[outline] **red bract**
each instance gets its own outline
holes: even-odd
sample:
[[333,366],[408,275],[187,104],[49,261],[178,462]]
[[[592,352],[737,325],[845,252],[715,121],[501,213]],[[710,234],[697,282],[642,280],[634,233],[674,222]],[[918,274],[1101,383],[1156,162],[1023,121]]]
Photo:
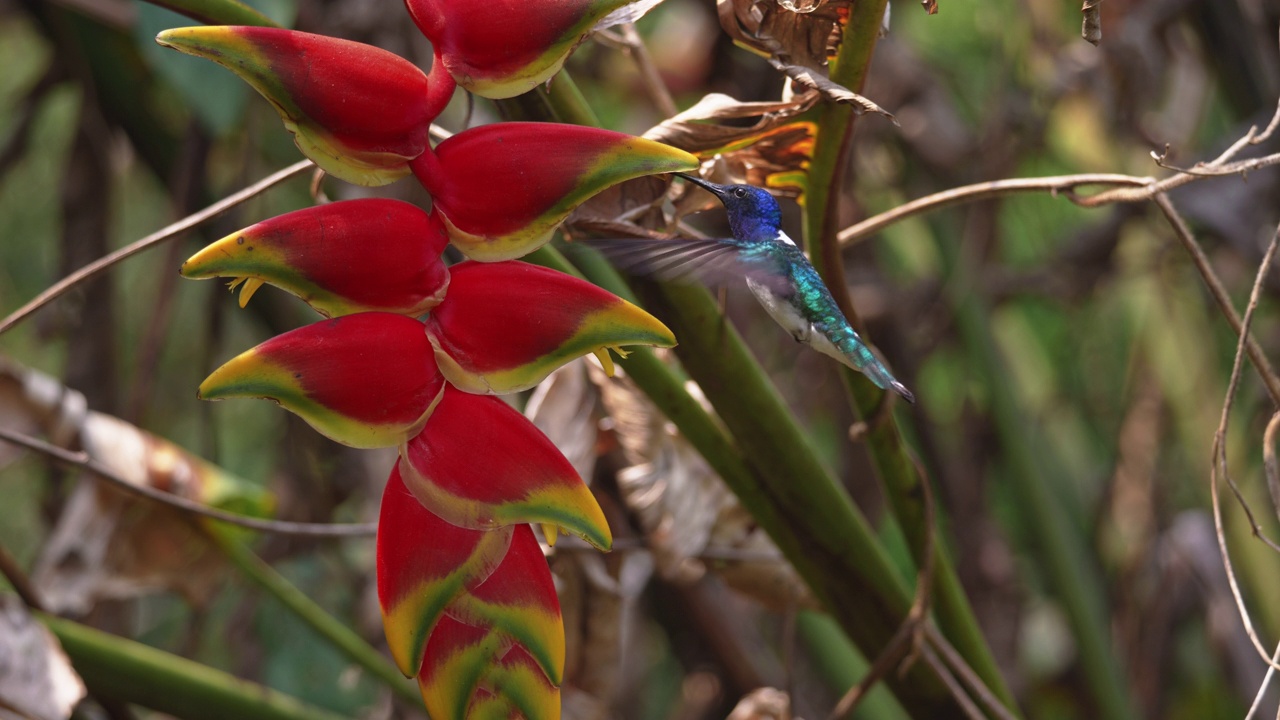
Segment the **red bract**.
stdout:
[[323,315],[333,317],[367,311],[385,311],[418,316],[441,302],[450,277],[440,255],[448,241],[441,227],[428,213],[409,203],[386,199],[364,199],[329,203],[275,217],[223,238],[194,255],[182,266],[181,273],[188,278],[235,277],[233,286],[244,282],[240,300],[241,307],[264,281],[295,294]]
[[[563,528],[604,550],[611,546],[611,535],[601,509],[571,464],[534,424],[499,398],[473,395],[448,387],[422,432],[407,444],[399,467],[406,486],[424,505],[452,524],[477,529],[491,529],[515,523],[536,523]],[[554,539],[554,529],[549,529],[547,538]]]
[[465,262],[453,267],[450,289],[445,301],[432,311],[427,323],[429,338],[435,348],[441,371],[455,387],[475,393],[506,393],[531,388],[562,364],[588,353],[595,353],[608,362],[608,350],[630,345],[673,346],[676,339],[662,323],[643,310],[590,283],[560,272],[520,262],[486,263]]
[[489,532],[463,529],[445,522],[422,506],[406,488],[397,469],[393,468],[383,495],[377,537],[377,588],[388,646],[398,666],[406,676],[416,675],[421,665],[426,641],[447,606],[467,588],[477,586],[488,578],[507,555],[512,536],[512,528]]
[[353,447],[393,447],[418,434],[443,390],[443,381],[421,323],[408,317],[386,313],[363,313],[312,324],[273,338],[232,359],[213,372],[200,386],[199,397],[213,400],[234,397],[268,398],[300,416],[325,436]]
[[332,175],[360,185],[382,185],[409,174],[408,162],[428,148],[429,125],[445,104],[431,94],[427,76],[411,63],[385,50],[359,43],[290,30],[263,27],[215,26],[166,30],[156,37],[160,44],[219,63],[239,75],[274,105],[303,153]]
[[690,170],[699,166],[695,156],[661,143],[601,129],[550,123],[497,123],[467,130],[444,141],[432,152],[423,153],[412,164],[415,175],[433,197],[434,212],[440,216],[452,242],[468,256],[478,260],[493,261],[518,258],[544,244],[573,209],[597,193],[619,182],[650,174]]
[[436,54],[432,74],[432,83],[443,83],[449,76],[469,91],[488,98],[512,97],[532,89],[552,76],[560,69],[568,55],[605,16],[635,0],[405,0],[410,15],[433,45]]
[[418,680],[430,717],[461,720],[468,717],[490,717],[483,712],[510,708],[502,717],[512,717],[512,708],[529,720],[550,720],[559,716],[559,682],[563,672],[564,648],[562,620],[549,569],[528,526],[518,526],[506,558],[485,583],[459,597],[431,631]]

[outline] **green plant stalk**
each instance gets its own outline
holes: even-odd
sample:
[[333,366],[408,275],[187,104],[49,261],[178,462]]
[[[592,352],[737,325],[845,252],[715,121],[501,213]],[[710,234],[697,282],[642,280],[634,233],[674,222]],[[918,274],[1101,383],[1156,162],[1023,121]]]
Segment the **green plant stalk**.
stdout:
[[344,720],[342,716],[306,704],[291,696],[175,655],[67,620],[37,612],[37,617],[57,636],[77,672],[94,695],[133,703],[186,720]]
[[[850,638],[868,652],[879,652],[906,613],[907,595],[865,520],[815,458],[817,454],[740,339],[703,288],[673,287],[670,292],[689,294],[691,302],[675,301],[679,318],[702,318],[702,328],[676,322],[673,328],[682,344],[676,348],[703,359],[695,363],[680,355],[720,414],[733,437],[688,394],[675,372],[647,350],[637,350],[620,363],[636,383],[704,457],[776,543]],[[904,704],[920,717],[937,717],[954,710],[947,695],[939,695],[938,678],[918,663],[906,677],[893,673],[887,682]],[[635,298],[617,272],[594,251],[572,247],[572,257],[588,279],[623,298]],[[742,447],[755,447],[756,453],[744,453]],[[865,593],[867,585],[878,591]]]
[[[934,554],[932,601],[939,628],[993,693],[1015,714],[1018,707],[997,665],[961,585],[936,527],[930,528],[925,510],[921,476],[892,417],[870,429],[864,440],[891,507],[908,540],[917,568],[924,563],[927,551]],[[839,189],[853,131],[854,109],[850,105],[827,103],[821,107],[805,195],[804,235],[813,263],[854,327],[861,325],[846,293],[837,234]],[[855,3],[851,10],[838,55],[831,68],[831,80],[856,91],[863,86],[888,0]],[[874,417],[877,406],[887,398],[863,375],[843,367],[841,372],[853,406],[863,419]]]
[[553,77],[548,87],[537,90],[544,95],[548,103],[561,122],[593,127],[600,127],[600,122],[597,115],[587,102],[580,89],[567,70],[558,73]]
[[[697,381],[753,470],[752,485],[731,488],[786,556],[840,626],[866,656],[877,656],[885,647],[905,617],[909,603],[907,591],[860,511],[821,463],[814,448],[734,328],[723,318],[710,294],[702,287],[669,285],[642,294],[681,340],[676,350],[686,370]],[[922,663],[915,663],[905,675],[891,673],[886,681],[904,707],[915,717],[947,717],[961,712],[934,672]]]
[[961,262],[958,238],[941,237],[938,223],[933,222],[935,245],[947,273],[953,278],[951,298],[958,325],[970,359],[990,397],[990,406],[1009,468],[1007,480],[1023,512],[1051,584],[1067,616],[1079,654],[1079,664],[1097,704],[1100,717],[1109,720],[1125,720],[1139,716],[1124,685],[1126,675],[1111,648],[1104,585],[1089,557],[1089,551],[1061,511],[1050,487],[1045,484],[1052,478],[1033,449],[1037,441],[1027,432],[1027,416],[1019,406],[996,348],[996,340],[988,322],[988,311],[975,294],[960,290],[971,286]]
[[348,658],[382,682],[398,695],[414,704],[422,700],[416,685],[405,678],[390,660],[375,649],[355,632],[331,615],[237,539],[215,528],[207,534],[237,568],[247,577],[280,602]]
[[[817,454],[765,374],[704,288],[660,285],[650,300],[680,340],[676,350],[686,370],[699,384],[736,443],[710,448],[716,436],[694,419],[706,415],[676,381],[673,373],[658,371],[656,359],[639,351],[624,365],[639,385],[672,420],[717,470],[734,446],[745,458],[750,474],[732,470],[722,477],[860,649],[870,656],[883,649],[901,624],[909,605],[908,594],[866,521],[817,458]],[[916,663],[905,673],[892,673],[886,682],[906,708],[917,717],[957,716],[961,711],[937,675],[922,663]],[[547,98],[561,121],[587,123],[593,119],[570,93],[557,93]],[[545,247],[524,259],[561,270],[567,261],[551,247]],[[607,289],[621,283],[612,269],[597,281]]]
[[[829,616],[809,611],[802,611],[796,615],[796,626],[799,634],[825,683],[838,694],[857,684],[870,668],[870,664],[848,640]],[[858,720],[906,720],[906,713],[891,694],[882,686],[878,684],[871,688],[853,712],[852,717]]]

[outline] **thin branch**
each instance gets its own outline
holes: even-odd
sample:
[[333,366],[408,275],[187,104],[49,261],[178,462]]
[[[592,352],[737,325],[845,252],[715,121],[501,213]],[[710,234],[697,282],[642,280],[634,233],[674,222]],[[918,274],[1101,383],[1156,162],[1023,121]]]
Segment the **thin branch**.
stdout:
[[[1166,196],[1161,194],[1152,199],[1165,215],[1199,271],[1220,310],[1247,349],[1248,356],[1259,373],[1274,403],[1280,406],[1280,380],[1260,346],[1248,334],[1226,290],[1212,268],[1211,263],[1184,220]],[[1268,267],[1265,261],[1262,268]]]
[[642,80],[651,99],[665,118],[670,118],[678,113],[678,108],[642,38],[632,22],[621,26],[622,38],[625,45],[625,50],[635,62]]
[[1278,463],[1275,451],[1275,435],[1280,426],[1280,411],[1273,415],[1266,428],[1263,439],[1264,470],[1267,482],[1268,490],[1278,517],[1280,517],[1280,463]]
[[209,206],[204,209],[101,258],[79,269],[48,288],[33,299],[0,322],[0,335],[9,330],[34,312],[65,293],[73,287],[93,277],[123,260],[192,229],[278,184],[307,171],[314,164],[309,160],[303,160],[277,172],[242,190]]
[[933,669],[967,715],[974,720],[985,720],[985,717],[981,711],[973,702],[956,679],[948,670],[944,663],[938,658],[931,647],[925,646],[921,652],[923,659]]
[[1276,663],[1280,661],[1280,643],[1278,643],[1275,651],[1272,656],[1271,661],[1248,712],[1243,720],[1252,720],[1260,706],[1268,686],[1275,673],[1277,667]]
[[272,533],[321,537],[368,537],[376,534],[377,524],[307,523],[261,519],[223,511],[183,497],[145,486],[133,484],[84,452],[72,452],[32,437],[0,428],[0,439],[25,447],[48,456],[58,461],[87,471],[124,491],[164,504],[181,511],[253,530]]
[[[1232,159],[1246,147],[1267,141],[1280,125],[1280,102],[1276,112],[1266,127],[1260,133],[1255,125],[1214,160],[1183,170],[1164,163],[1167,154],[1152,154],[1159,167],[1175,170],[1177,174],[1163,180],[1120,174],[1085,174],[1011,179],[980,183],[954,188],[920,198],[864,220],[841,231],[837,236],[842,248],[864,240],[888,226],[912,216],[952,205],[1014,194],[1034,192],[1064,193],[1072,202],[1084,207],[1093,207],[1116,202],[1136,202],[1148,200],[1179,186],[1204,178],[1240,174],[1280,163],[1280,153],[1232,163]],[[1089,185],[1121,186],[1086,197],[1076,196],[1073,191],[1079,187]]]
[[931,646],[938,651],[947,665],[999,720],[1017,720],[1016,716],[1000,701],[951,644],[936,628],[931,626],[925,629]]
[[1225,446],[1229,423],[1230,412],[1239,383],[1249,326],[1260,295],[1263,282],[1273,260],[1280,238],[1280,228],[1276,229],[1259,269],[1245,314],[1218,429],[1214,436],[1210,476],[1211,482],[1211,498],[1217,543],[1227,576],[1229,585],[1245,630],[1258,655],[1271,667],[1279,669],[1259,640],[1240,591],[1226,542],[1218,487],[1220,478],[1225,476],[1249,517],[1256,536],[1259,532],[1251,513],[1229,475]]
[[972,184],[935,193],[909,202],[864,220],[840,231],[837,236],[842,249],[867,239],[887,227],[909,217],[957,204],[977,201],[1014,194],[1048,192],[1055,195],[1060,192],[1069,192],[1078,187],[1092,185],[1130,185],[1141,186],[1155,181],[1151,178],[1145,178],[1120,174],[1079,174],[1075,175],[1009,179]]
[[36,588],[17,561],[4,546],[0,545],[0,574],[9,582],[13,589],[25,606],[33,610],[42,611],[45,607]]

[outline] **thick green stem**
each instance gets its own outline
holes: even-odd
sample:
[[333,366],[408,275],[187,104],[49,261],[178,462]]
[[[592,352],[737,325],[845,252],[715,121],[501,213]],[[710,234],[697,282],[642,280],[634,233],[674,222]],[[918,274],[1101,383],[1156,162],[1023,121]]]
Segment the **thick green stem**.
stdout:
[[39,618],[58,638],[76,670],[96,697],[111,698],[143,706],[185,720],[343,720],[342,716],[308,705],[293,697],[181,657],[70,621],[39,613]]
[[402,697],[415,704],[420,701],[420,695],[416,685],[405,678],[388,658],[381,654],[347,626],[335,618],[240,542],[225,533],[214,530],[208,534],[239,570],[275,598],[351,660],[363,668]]
[[[773,539],[851,639],[868,654],[882,650],[904,616],[908,603],[906,592],[862,516],[816,458],[816,452],[739,337],[720,314],[712,298],[702,288],[674,287],[658,291],[669,312],[663,314],[681,342],[677,349],[686,368],[718,410],[723,427],[689,395],[676,373],[647,350],[638,350],[621,363],[627,372],[726,482],[745,507]],[[958,711],[932,672],[919,663],[905,676],[893,673],[888,682],[903,704],[919,717],[945,717]],[[615,270],[595,252],[570,246],[571,256],[589,280],[629,300],[634,296]]]
[[[1000,673],[949,558],[935,528],[929,527],[920,475],[892,416],[873,426],[864,439],[894,514],[908,539],[916,564],[923,565],[926,553],[934,552],[933,605],[939,627],[993,693],[1012,711],[1017,712],[1013,696]],[[837,233],[840,190],[854,124],[853,107],[830,102],[821,108],[805,196],[805,240],[814,264],[852,324],[861,325],[846,291]],[[856,91],[864,84],[887,0],[855,3],[850,15],[839,54],[831,69],[832,80]],[[873,418],[885,395],[861,374],[841,369],[854,407],[862,418]]]

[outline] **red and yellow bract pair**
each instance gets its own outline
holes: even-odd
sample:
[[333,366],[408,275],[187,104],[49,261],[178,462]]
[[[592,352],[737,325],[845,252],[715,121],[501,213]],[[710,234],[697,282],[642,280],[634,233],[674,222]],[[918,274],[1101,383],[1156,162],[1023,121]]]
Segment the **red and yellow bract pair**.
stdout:
[[546,123],[499,123],[466,130],[430,149],[426,136],[435,113],[423,99],[429,94],[427,78],[414,65],[385,51],[358,43],[281,29],[215,26],[167,30],[157,37],[163,45],[216,61],[240,75],[273,104],[304,153],[330,174],[362,185],[381,185],[413,173],[433,197],[432,216],[459,249],[472,258],[489,261],[519,258],[547,242],[560,223],[582,202],[609,186],[639,176],[697,168],[695,156],[654,141],[596,128]]
[[[557,719],[565,653],[563,626],[550,572],[530,525],[539,523],[550,543],[561,528],[606,551],[613,541],[601,509],[570,463],[535,426],[495,395],[531,388],[565,362],[592,352],[602,357],[629,345],[672,346],[673,334],[650,314],[580,279],[513,260],[543,245],[574,208],[610,185],[642,175],[695,169],[696,157],[665,145],[604,130],[556,124],[504,123],[466,130],[431,148],[429,126],[458,85],[492,98],[513,95],[549,78],[586,33],[627,5],[619,0],[408,0],[412,16],[435,45],[436,61],[429,75],[389,52],[352,42],[280,29],[236,27],[183,28],[160,33],[160,43],[216,61],[243,77],[275,106],[303,153],[338,178],[365,185],[381,185],[412,173],[433,197],[430,212],[400,201],[376,199],[340,201],[266,220],[214,243],[182,265],[184,277],[230,277],[243,305],[266,283],[298,296],[326,318],[269,340],[225,363],[199,386],[202,398],[258,397],[273,400],[336,441],[361,448],[397,447],[400,457],[384,491],[377,543],[378,591],[390,653],[406,676],[417,676],[428,711],[435,720],[515,717]],[[472,259],[447,268],[440,255],[450,242]]]

